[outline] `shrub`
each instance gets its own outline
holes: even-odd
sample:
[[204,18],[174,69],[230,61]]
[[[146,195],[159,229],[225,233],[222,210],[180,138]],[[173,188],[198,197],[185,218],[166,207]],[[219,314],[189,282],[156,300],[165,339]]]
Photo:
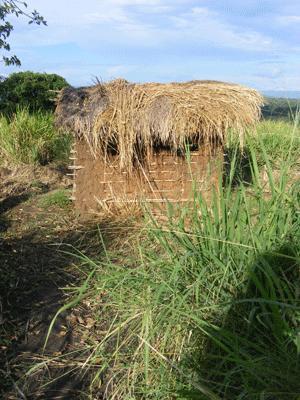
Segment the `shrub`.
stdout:
[[13,163],[38,164],[36,163],[45,164],[54,160],[65,160],[68,155],[71,141],[71,137],[68,133],[59,132],[54,126],[54,118],[51,113],[39,112],[31,114],[26,109],[17,111],[11,118],[0,116],[0,161],[4,160]]
[[56,74],[36,73],[27,71],[25,72],[13,73],[6,79],[0,83],[0,112],[4,114],[10,114],[16,112],[17,107],[26,107],[31,112],[37,111],[37,110],[50,111],[54,110],[55,105],[54,100],[56,95],[55,91],[68,86],[67,81],[62,77]]
[[274,98],[266,98],[265,104],[262,110],[264,118],[270,119],[284,119],[293,120],[299,109],[300,103],[300,99]]

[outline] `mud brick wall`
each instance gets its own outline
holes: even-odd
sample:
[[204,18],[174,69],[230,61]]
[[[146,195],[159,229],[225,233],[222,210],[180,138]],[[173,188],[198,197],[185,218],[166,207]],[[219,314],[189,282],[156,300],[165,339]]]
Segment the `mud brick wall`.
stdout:
[[204,193],[209,193],[213,185],[217,184],[222,158],[222,149],[215,151],[213,155],[204,149],[197,151],[191,152],[189,164],[184,157],[174,155],[167,151],[161,151],[152,155],[148,163],[148,167],[129,175],[124,171],[120,171],[117,159],[112,156],[108,163],[98,158],[94,158],[85,142],[77,141],[72,152],[73,166],[69,166],[74,180],[73,198],[76,209],[83,213],[97,211],[102,204],[127,203],[143,200],[153,203],[172,202],[185,202],[191,200],[192,182]]

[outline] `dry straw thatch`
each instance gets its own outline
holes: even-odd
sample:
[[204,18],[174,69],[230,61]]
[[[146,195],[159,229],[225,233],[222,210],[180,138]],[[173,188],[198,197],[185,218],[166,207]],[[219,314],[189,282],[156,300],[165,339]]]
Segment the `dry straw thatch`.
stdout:
[[260,117],[260,110],[263,100],[262,96],[256,91],[239,85],[213,81],[192,81],[184,83],[177,83],[161,84],[157,83],[135,84],[120,79],[103,84],[98,84],[92,87],[80,89],[69,88],[62,91],[59,97],[56,111],[57,123],[70,129],[89,143],[91,149],[95,156],[99,153],[106,158],[112,151],[118,155],[120,168],[130,170],[141,158],[146,159],[154,147],[166,146],[172,151],[184,150],[187,142],[196,145],[219,143],[223,143],[229,127],[234,130],[242,143],[246,127],[256,122]]

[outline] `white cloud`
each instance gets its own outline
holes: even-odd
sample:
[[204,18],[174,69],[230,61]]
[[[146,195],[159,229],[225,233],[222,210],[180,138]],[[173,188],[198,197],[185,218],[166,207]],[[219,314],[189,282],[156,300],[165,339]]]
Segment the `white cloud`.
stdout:
[[122,76],[124,76],[128,73],[133,71],[139,67],[135,65],[115,65],[107,68],[105,72],[105,76],[109,78],[107,79],[113,79],[118,78]]
[[272,51],[276,46],[273,39],[261,33],[250,30],[225,22],[219,14],[212,12],[207,8],[203,7],[195,7],[189,12],[173,18],[176,27],[186,34],[190,40],[197,40],[202,42],[211,43],[217,46],[256,51]]
[[300,90],[300,77],[298,72],[300,68],[300,60],[293,55],[284,61],[267,61],[256,67],[252,72],[250,79],[251,85],[253,81],[253,83],[258,87],[262,88],[266,90],[280,90],[285,91],[296,90]]
[[277,21],[282,24],[284,25],[288,25],[300,22],[300,15],[285,15],[277,18]]
[[[280,27],[284,32],[284,25],[293,24],[295,27],[300,18],[295,11],[285,10],[282,15],[276,14],[268,17],[267,23],[272,27],[269,36],[260,19],[258,24],[253,23],[246,26],[244,17],[240,20],[231,13],[228,17],[227,7],[212,7],[212,2],[208,0],[85,0],[30,0],[29,6],[40,11],[48,21],[48,27],[29,26],[19,19],[11,38],[12,50],[28,61],[25,68],[56,71],[68,77],[72,82],[88,80],[95,73],[106,79],[123,75],[135,79],[143,75],[146,80],[151,79],[171,80],[207,77],[212,78],[234,80],[262,86],[264,78],[268,86],[284,83],[289,69],[288,65],[278,67],[270,65],[263,68],[253,67],[251,71],[245,67],[248,57],[253,60],[257,54],[260,60],[264,57],[271,58],[275,55],[286,59],[290,53],[299,54],[299,50],[292,46],[288,36],[284,37],[280,32]],[[74,49],[70,52],[72,59],[68,59],[61,51],[44,61],[42,56],[47,54],[47,46],[51,46],[52,53],[58,44],[67,49],[71,43]],[[219,49],[224,54],[228,49],[233,56],[230,68],[224,71]],[[291,79],[298,84],[296,73],[290,72]],[[171,55],[170,61],[166,60],[166,52]],[[213,69],[217,58],[221,61]],[[181,53],[187,54],[186,58],[180,57]],[[279,27],[278,33],[274,34],[274,30]],[[292,80],[287,80],[291,86]]]
[[[194,44],[213,44],[222,48],[226,47],[245,50],[262,51],[271,51],[277,46],[271,38],[261,33],[228,23],[223,19],[222,15],[211,11],[208,7],[192,7],[190,1],[176,0],[107,0],[91,0],[84,2],[77,0],[72,1],[72,7],[68,1],[62,2],[51,0],[51,7],[48,1],[31,0],[31,5],[39,10],[49,22],[49,28],[38,27],[34,29],[23,28],[20,32],[16,31],[14,41],[15,45],[23,46],[25,40],[33,45],[46,45],[70,42],[78,43],[82,47],[88,46],[98,48],[101,40],[113,45],[120,43],[130,46],[159,47],[166,46],[176,43],[188,42]],[[164,9],[163,20],[157,18],[157,9]],[[186,3],[185,12],[175,7]]]
[[123,6],[146,5],[160,5],[165,2],[162,0],[110,0],[109,3],[111,4]]

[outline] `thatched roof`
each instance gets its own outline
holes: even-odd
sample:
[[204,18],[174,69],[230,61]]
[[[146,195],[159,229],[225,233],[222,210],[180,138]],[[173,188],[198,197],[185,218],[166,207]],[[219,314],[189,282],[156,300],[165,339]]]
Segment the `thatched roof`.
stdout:
[[256,122],[260,117],[260,110],[263,100],[262,96],[256,91],[239,85],[213,81],[193,81],[181,83],[157,84],[159,83],[133,84],[123,80],[115,80],[108,83],[96,85],[92,87],[78,89],[66,88],[60,93],[57,104],[56,115],[58,125],[71,129],[78,136],[86,139],[95,155],[99,153],[105,156],[113,149],[118,155],[121,168],[131,168],[140,154],[147,156],[154,146],[168,146],[172,151],[183,150],[187,142],[197,144],[223,142],[229,127],[237,133],[242,143],[246,127]]

